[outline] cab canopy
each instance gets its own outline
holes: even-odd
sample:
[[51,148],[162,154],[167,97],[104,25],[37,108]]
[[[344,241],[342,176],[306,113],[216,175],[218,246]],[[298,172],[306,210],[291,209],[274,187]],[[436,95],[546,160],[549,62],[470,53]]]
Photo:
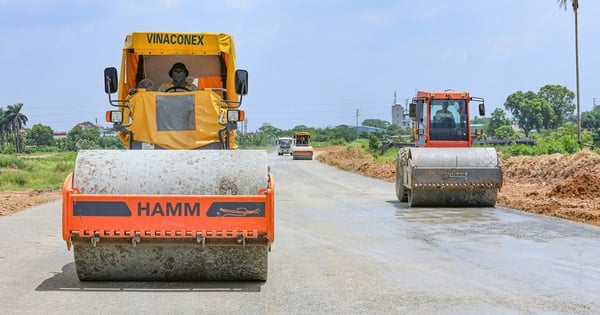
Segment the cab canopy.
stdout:
[[157,32],[135,32],[126,36],[123,51],[121,72],[120,76],[119,99],[125,99],[131,89],[136,88],[139,82],[145,79],[153,84],[149,87],[145,86],[149,90],[156,90],[163,82],[172,82],[168,72],[175,63],[180,62],[184,64],[189,72],[187,80],[197,85],[199,89],[208,88],[219,88],[226,89],[227,93],[223,95],[224,99],[238,101],[238,96],[235,91],[234,81],[235,77],[235,52],[233,39],[230,35],[221,33],[179,33]]

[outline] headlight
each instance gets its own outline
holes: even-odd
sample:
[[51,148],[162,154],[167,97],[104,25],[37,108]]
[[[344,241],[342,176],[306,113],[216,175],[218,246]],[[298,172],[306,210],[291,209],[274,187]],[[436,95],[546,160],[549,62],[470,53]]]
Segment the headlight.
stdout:
[[107,122],[116,123],[122,123],[123,121],[123,112],[121,111],[107,111],[106,114],[106,120]]
[[243,121],[245,118],[245,114],[243,110],[228,110],[227,113],[227,121],[230,122],[236,122]]

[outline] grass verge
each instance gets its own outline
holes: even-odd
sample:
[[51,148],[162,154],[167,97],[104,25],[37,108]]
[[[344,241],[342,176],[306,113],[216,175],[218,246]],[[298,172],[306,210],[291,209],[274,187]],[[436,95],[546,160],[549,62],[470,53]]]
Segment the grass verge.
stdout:
[[8,190],[17,191],[33,189],[36,190],[53,190],[60,189],[65,178],[69,173],[73,171],[77,152],[62,152],[60,153],[53,153],[29,155],[10,155],[0,154],[0,190]]

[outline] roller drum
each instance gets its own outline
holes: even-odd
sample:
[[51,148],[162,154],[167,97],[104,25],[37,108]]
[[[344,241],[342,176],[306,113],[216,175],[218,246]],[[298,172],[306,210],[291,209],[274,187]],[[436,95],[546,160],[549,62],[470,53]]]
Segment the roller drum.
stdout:
[[[268,182],[267,155],[265,151],[251,150],[177,150],[117,151],[85,150],[78,153],[73,178],[73,186],[79,189],[82,194],[145,195],[257,195],[260,189],[266,189]],[[178,239],[162,239],[142,238],[140,243],[135,247],[130,244],[112,244],[102,238],[94,247],[88,239],[81,240],[74,244],[74,256],[77,274],[80,280],[121,281],[183,281],[206,280],[266,280],[269,247],[266,241],[248,245],[234,244],[203,246],[195,242],[176,244]]]
[[495,206],[498,192],[502,184],[502,174],[499,160],[494,148],[411,148],[409,155],[409,181],[408,201],[411,206],[445,206],[449,207],[472,206]]
[[152,195],[255,195],[267,186],[268,176],[267,157],[266,152],[258,150],[130,150],[126,151],[112,150],[85,150],[78,153],[74,171],[73,185],[86,194],[129,194]]

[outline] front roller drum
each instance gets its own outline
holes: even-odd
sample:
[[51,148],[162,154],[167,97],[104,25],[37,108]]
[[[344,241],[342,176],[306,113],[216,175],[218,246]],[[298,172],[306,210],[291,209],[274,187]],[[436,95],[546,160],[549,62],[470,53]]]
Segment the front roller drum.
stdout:
[[435,189],[425,189],[415,188],[408,190],[408,202],[410,207],[423,207],[428,206],[435,207],[439,206],[454,207],[491,207],[495,206],[498,192],[498,188],[480,188],[474,189],[466,187],[463,189],[445,189],[441,188]]
[[[496,152],[494,148],[410,148],[407,156],[399,153],[399,160],[404,160],[401,164],[404,171],[402,179],[405,184],[397,187],[398,198],[406,196],[410,206],[478,207],[495,206],[499,189],[502,185],[502,170]],[[398,187],[408,189],[402,192]]]
[[82,281],[263,281],[267,280],[268,260],[268,246],[264,245],[256,246],[181,246],[139,245],[135,247],[131,245],[94,245],[90,244],[74,244],[74,254],[77,276]]
[[313,159],[313,155],[311,154],[293,154],[293,160],[311,160]]

